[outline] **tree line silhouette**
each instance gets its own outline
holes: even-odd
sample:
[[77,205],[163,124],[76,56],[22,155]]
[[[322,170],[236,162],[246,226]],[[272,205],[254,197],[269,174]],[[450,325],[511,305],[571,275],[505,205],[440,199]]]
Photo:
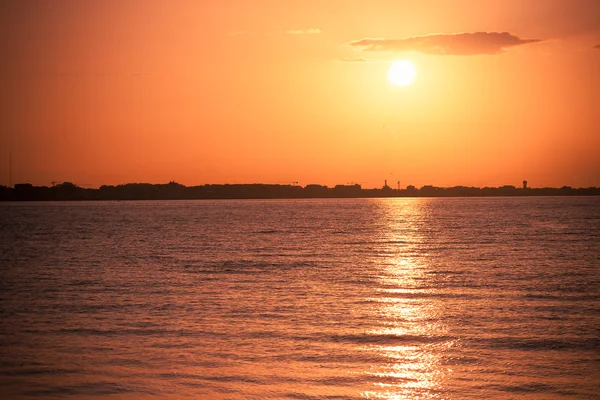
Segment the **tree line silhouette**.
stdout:
[[388,186],[375,189],[363,189],[360,184],[346,185],[338,185],[331,187],[315,184],[310,184],[303,187],[298,185],[264,184],[210,184],[188,187],[175,182],[164,184],[132,183],[113,186],[104,185],[97,189],[80,187],[70,182],[65,182],[50,187],[27,184],[17,184],[12,188],[0,185],[0,201],[38,201],[61,200],[163,200],[186,199],[268,199],[291,198],[362,198],[395,197],[473,197],[496,196],[577,196],[600,195],[600,188],[593,187],[585,188],[573,188],[566,186],[559,188],[519,188],[509,185],[498,187],[486,187],[482,188],[461,186],[449,187],[439,187],[428,185],[418,188],[412,185],[402,189],[393,189]]

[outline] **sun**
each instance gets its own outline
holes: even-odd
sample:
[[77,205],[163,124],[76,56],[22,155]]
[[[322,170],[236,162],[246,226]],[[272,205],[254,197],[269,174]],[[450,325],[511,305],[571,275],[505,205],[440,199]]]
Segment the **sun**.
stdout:
[[397,86],[402,87],[411,84],[414,80],[416,76],[416,70],[412,62],[407,60],[396,60],[398,61],[393,61],[388,71],[388,79],[391,84]]

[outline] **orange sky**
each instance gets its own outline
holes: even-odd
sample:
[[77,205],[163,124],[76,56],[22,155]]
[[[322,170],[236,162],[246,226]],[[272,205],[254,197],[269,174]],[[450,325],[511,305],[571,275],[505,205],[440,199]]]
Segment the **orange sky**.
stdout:
[[[384,180],[402,185],[479,186],[519,185],[526,178],[532,187],[571,185],[575,187],[600,186],[600,47],[600,0],[401,1],[284,0],[164,1],[20,1],[0,3],[1,52],[0,184],[9,185],[9,152],[13,156],[12,181],[46,185],[55,180],[93,186],[134,182],[164,183],[173,180],[188,185],[211,183],[317,183],[330,185],[360,182],[365,187],[381,187]],[[417,70],[417,81],[404,88],[392,87],[387,80],[387,68],[394,59],[411,59]]]

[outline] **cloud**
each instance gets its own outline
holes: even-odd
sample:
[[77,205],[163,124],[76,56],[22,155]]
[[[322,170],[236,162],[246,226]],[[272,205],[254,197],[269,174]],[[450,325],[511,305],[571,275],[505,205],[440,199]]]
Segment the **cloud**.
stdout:
[[593,47],[596,49],[600,49],[600,44],[597,45]]
[[238,36],[247,34],[247,32],[245,31],[232,31],[234,32],[229,32],[228,35],[231,36]]
[[339,61],[348,62],[365,62],[369,61],[365,58],[363,57],[347,57],[343,58]]
[[539,39],[523,39],[507,32],[476,32],[474,33],[436,34],[399,39],[365,38],[356,41],[350,42],[350,46],[359,47],[366,51],[414,51],[428,54],[441,55],[466,55],[489,54],[498,54],[507,48],[529,43],[539,42]]
[[309,28],[311,29],[292,30],[288,30],[287,29],[286,34],[295,35],[303,35],[316,34],[320,34],[321,32],[321,30],[317,28]]

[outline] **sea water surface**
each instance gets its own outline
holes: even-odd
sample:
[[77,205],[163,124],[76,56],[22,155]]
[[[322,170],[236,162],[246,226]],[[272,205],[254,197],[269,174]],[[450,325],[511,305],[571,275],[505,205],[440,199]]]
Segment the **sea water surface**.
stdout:
[[33,398],[102,399],[483,399],[600,399],[600,199],[596,197],[554,198],[384,199],[0,203],[0,398],[7,399]]

